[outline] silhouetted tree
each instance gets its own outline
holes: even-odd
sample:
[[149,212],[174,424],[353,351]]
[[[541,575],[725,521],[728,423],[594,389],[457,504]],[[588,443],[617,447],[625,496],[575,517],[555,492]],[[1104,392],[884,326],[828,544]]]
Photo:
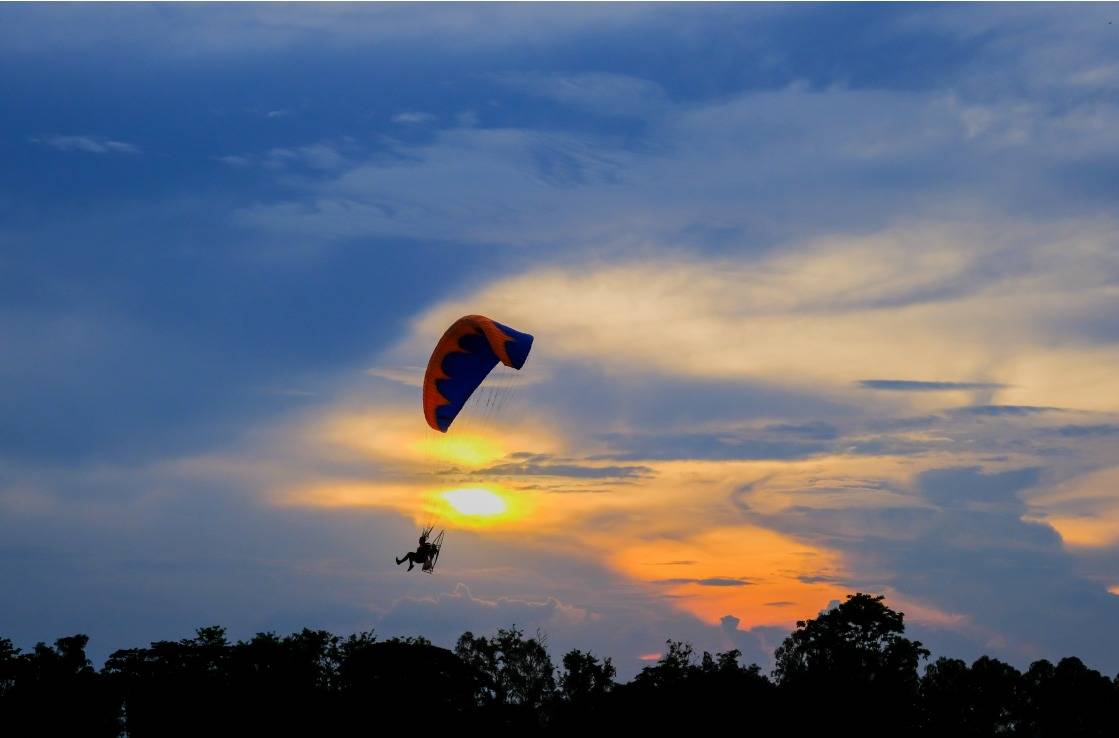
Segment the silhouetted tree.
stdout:
[[665,651],[654,665],[644,667],[633,681],[633,686],[648,689],[660,689],[671,688],[684,683],[691,674],[694,668],[693,660],[694,656],[694,649],[690,643],[668,639]]
[[904,615],[883,604],[883,597],[858,593],[847,597],[845,602],[813,619],[798,622],[796,630],[777,648],[775,675],[778,684],[792,705],[812,708],[790,711],[801,727],[821,728],[826,723],[876,716],[883,728],[893,730],[907,729],[915,723],[919,661],[931,653],[919,642],[904,638]]
[[231,689],[232,677],[230,668],[231,650],[223,628],[212,626],[198,629],[194,638],[177,641],[155,641],[149,647],[117,650],[107,660],[102,673],[122,701],[127,731],[131,737],[196,735],[214,731],[217,726],[227,730],[241,695],[234,695]]
[[19,736],[24,735],[59,735],[116,736],[120,729],[120,706],[104,688],[85,653],[88,637],[83,634],[56,639],[53,647],[38,642],[30,653],[20,653],[7,639],[0,643],[0,734]]
[[562,658],[563,671],[559,679],[559,686],[562,697],[569,702],[577,702],[585,700],[595,700],[603,698],[613,687],[616,670],[610,657],[601,661],[591,653],[573,649]]
[[962,660],[941,657],[928,666],[920,684],[921,728],[929,735],[946,735],[954,733],[962,736],[971,734],[964,726],[970,721],[973,697],[971,690],[971,674],[968,665]]
[[350,635],[338,644],[338,664],[336,678],[336,685],[341,692],[355,692],[368,687],[378,675],[373,668],[377,661],[377,639],[373,630]]
[[338,637],[324,631],[305,629],[299,633],[281,637],[273,633],[259,633],[248,641],[241,641],[228,649],[229,691],[238,697],[234,714],[229,714],[226,721],[238,731],[247,734],[266,734],[280,732],[291,734],[311,734],[327,728],[323,721],[333,716],[329,710],[337,666]]
[[920,683],[921,712],[920,726],[926,735],[991,736],[1014,734],[1020,719],[1020,673],[1010,665],[985,656],[976,660],[970,668],[962,660],[941,658],[929,665]]
[[741,720],[744,711],[749,711],[751,725],[764,732],[770,725],[773,686],[756,665],[744,667],[739,664],[740,651],[733,650],[713,655],[705,651],[697,664],[693,647],[687,642],[668,640],[664,652],[655,664],[646,667],[628,684],[619,686],[612,694],[611,724],[614,729],[654,732],[691,730],[723,726]]
[[425,732],[610,731],[624,734],[696,731],[736,725],[763,735],[808,735],[856,727],[892,735],[1096,738],[1115,735],[1119,719],[1119,684],[1072,658],[1035,662],[1024,675],[1010,665],[983,655],[969,666],[959,659],[937,659],[918,680],[916,667],[930,652],[904,636],[903,615],[888,608],[882,598],[859,593],[814,619],[801,622],[776,652],[775,684],[756,665],[742,666],[739,650],[698,655],[688,642],[668,640],[663,654],[627,684],[616,684],[614,662],[576,649],[565,654],[560,672],[551,663],[543,636],[528,637],[515,626],[481,638],[465,632],[453,652],[416,637],[379,641],[371,631],[341,638],[320,630],[305,630],[285,636],[269,632],[230,644],[222,627],[200,628],[192,638],[115,651],[98,673],[85,655],[87,637],[78,634],[24,652],[0,637],[0,736],[120,736],[371,735],[408,722]]
[[555,668],[549,657],[542,637],[525,638],[522,630],[515,628],[499,629],[494,638],[476,637],[470,632],[464,633],[458,640],[455,653],[478,676],[477,697],[480,706],[488,708],[506,724],[532,723],[542,716],[540,709],[553,698],[555,690]]
[[573,649],[562,658],[563,669],[558,680],[559,687],[558,698],[552,706],[552,725],[561,729],[573,729],[583,725],[599,723],[604,719],[610,693],[614,686],[615,668],[610,657],[601,661],[591,653]]
[[21,666],[20,651],[9,639],[0,638],[0,715],[4,710],[4,700],[16,685]]
[[1022,677],[1022,700],[1024,704],[1020,721],[1020,735],[1042,738],[1065,736],[1072,738],[1094,736],[1115,736],[1119,723],[1119,690],[1114,682],[1096,671],[1088,668],[1078,658],[1070,657],[1061,660],[1055,667],[1047,660],[1035,661]]
[[347,723],[353,726],[390,724],[408,718],[418,720],[426,731],[469,728],[475,711],[476,677],[471,668],[449,650],[434,646],[424,638],[396,638],[377,643],[370,633],[343,642],[338,682],[343,714]]

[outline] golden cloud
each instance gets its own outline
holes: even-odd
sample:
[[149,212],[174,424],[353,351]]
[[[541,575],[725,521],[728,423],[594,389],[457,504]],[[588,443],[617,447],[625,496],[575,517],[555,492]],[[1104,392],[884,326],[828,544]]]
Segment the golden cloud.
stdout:
[[[977,381],[1004,386],[995,389],[1000,403],[1057,406],[1089,410],[1119,410],[1119,347],[1067,335],[1069,326],[1086,317],[1116,310],[1119,297],[1107,276],[1119,272],[1119,254],[1109,246],[1107,228],[1050,228],[1043,234],[927,226],[895,229],[864,238],[824,239],[774,254],[716,261],[662,255],[594,268],[545,268],[494,282],[466,298],[438,305],[417,320],[413,337],[399,352],[415,356],[457,315],[479,311],[536,333],[538,354],[587,362],[609,371],[638,371],[789,386],[850,398],[855,381],[866,378]],[[932,407],[946,402],[940,393],[908,393],[905,402]],[[1004,264],[996,279],[989,265]]]

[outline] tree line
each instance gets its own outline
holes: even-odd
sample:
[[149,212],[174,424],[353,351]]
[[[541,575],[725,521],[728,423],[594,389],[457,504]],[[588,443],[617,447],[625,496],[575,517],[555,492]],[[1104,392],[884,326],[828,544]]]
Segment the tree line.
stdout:
[[89,638],[75,634],[24,652],[0,637],[0,736],[127,736],[134,738],[194,735],[374,735],[388,731],[477,730],[563,732],[578,730],[641,731],[729,728],[746,735],[804,735],[836,730],[924,736],[1015,736],[1042,738],[1119,735],[1119,682],[1085,666],[1077,657],[1036,661],[1024,672],[986,655],[970,663],[942,657],[931,662],[928,648],[904,636],[904,617],[878,597],[858,592],[817,618],[800,622],[776,651],[773,673],[741,664],[739,651],[697,654],[688,643],[669,640],[662,656],[627,683],[618,683],[612,660],[576,649],[564,654],[558,668],[551,660],[543,637],[512,627],[484,637],[465,632],[451,651],[421,638],[378,640],[371,631],[344,637],[309,629],[286,636],[263,632],[246,641],[229,642],[222,627],[200,628],[193,638],[116,651],[98,671],[84,653]]

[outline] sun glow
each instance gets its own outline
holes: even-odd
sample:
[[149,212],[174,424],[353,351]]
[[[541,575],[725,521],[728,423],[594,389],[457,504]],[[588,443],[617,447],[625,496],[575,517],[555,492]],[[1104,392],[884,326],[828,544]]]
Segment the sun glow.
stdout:
[[508,505],[505,499],[487,488],[467,488],[453,490],[442,493],[441,497],[447,502],[454,511],[463,516],[487,518],[492,518],[502,516],[508,512]]
[[505,451],[500,442],[492,437],[480,435],[462,435],[434,434],[428,433],[418,445],[422,455],[430,459],[472,467],[481,466],[494,462],[504,456]]

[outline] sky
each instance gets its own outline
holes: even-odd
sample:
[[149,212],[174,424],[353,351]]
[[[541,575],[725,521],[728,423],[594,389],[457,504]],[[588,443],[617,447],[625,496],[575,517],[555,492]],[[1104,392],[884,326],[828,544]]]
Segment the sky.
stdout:
[[[575,647],[611,656],[627,678],[675,638],[771,667],[773,650],[793,626],[856,591],[881,593],[936,656],[1002,658],[1018,666],[1074,654],[1110,675],[1119,671],[1119,156],[1119,14],[1113,5],[534,4],[4,5],[0,14],[0,634],[22,645],[87,632],[93,658],[220,623],[236,638],[307,627],[429,637],[439,645],[511,625],[545,634],[554,656]],[[537,337],[523,372],[499,369],[446,437],[427,429],[419,403],[423,368],[440,333],[462,314],[483,314]],[[394,566],[427,521],[448,529],[434,577]]]

